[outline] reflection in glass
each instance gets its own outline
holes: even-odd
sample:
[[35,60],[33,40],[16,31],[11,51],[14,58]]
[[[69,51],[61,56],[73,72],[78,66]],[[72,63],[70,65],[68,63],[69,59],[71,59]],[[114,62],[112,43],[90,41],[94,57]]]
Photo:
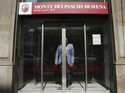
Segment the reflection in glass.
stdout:
[[[18,49],[17,59],[18,61],[17,66],[18,70],[17,68],[18,76],[18,84],[19,82],[18,89],[21,90],[25,91],[27,90],[31,90],[33,91],[35,89],[40,91],[41,87],[41,82],[40,84],[41,80],[41,52],[38,51],[41,51],[41,31],[37,29],[37,28],[32,25],[30,25],[24,24],[22,27],[22,31],[20,33],[19,40],[21,40],[17,43],[19,44]],[[36,85],[38,86],[36,89]]]

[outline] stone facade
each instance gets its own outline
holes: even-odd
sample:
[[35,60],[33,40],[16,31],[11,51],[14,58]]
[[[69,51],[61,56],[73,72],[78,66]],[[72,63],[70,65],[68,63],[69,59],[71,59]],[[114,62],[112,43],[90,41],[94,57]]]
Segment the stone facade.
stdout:
[[13,55],[12,56],[13,47],[13,43],[14,27],[15,11],[16,4],[16,0],[1,0],[0,5],[0,93],[13,93],[11,92],[12,90],[12,81],[13,65],[12,57]]
[[124,93],[125,91],[125,72],[124,74],[125,70],[125,0],[112,0],[112,4],[113,20],[114,29],[115,39],[115,44],[116,56],[116,60],[115,64],[116,68],[117,84],[117,93]]

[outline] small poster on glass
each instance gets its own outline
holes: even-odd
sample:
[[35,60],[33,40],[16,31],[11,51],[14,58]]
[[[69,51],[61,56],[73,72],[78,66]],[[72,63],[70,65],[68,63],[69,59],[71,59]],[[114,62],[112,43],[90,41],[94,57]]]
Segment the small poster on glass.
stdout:
[[95,45],[101,45],[101,34],[92,34],[92,44]]

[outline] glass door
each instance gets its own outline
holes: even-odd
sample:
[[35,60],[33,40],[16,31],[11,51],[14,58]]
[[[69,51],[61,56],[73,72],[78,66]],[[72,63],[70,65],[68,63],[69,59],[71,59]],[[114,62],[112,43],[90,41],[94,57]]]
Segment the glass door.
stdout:
[[66,80],[67,84],[66,82],[67,89],[71,90],[73,92],[83,93],[86,89],[86,80],[87,82],[86,74],[86,70],[85,55],[85,43],[84,32],[85,28],[84,27],[84,23],[83,25],[79,26],[81,25],[71,26],[65,27],[66,31],[66,55],[65,55],[67,60],[66,61],[66,75],[67,81]]
[[44,29],[43,44],[43,76],[43,91],[46,93],[53,91],[58,92],[56,93],[61,92],[65,90],[65,91],[70,92],[68,91],[75,92],[82,92],[86,90],[85,84],[87,78],[85,77],[86,73],[85,55],[84,40],[84,25],[82,26],[60,26],[45,24],[43,29]]
[[39,93],[42,91],[45,93],[50,93],[54,91],[58,93],[63,91],[70,92],[77,92],[79,93],[87,91],[96,91],[96,93],[102,91],[104,92],[107,91],[109,92],[111,83],[111,70],[110,68],[112,63],[111,62],[109,50],[112,48],[107,45],[111,42],[108,41],[109,38],[108,33],[108,29],[106,32],[106,27],[101,24],[84,24],[81,22],[73,21],[73,22],[65,20],[58,20],[54,22],[52,21],[47,22],[49,21],[44,22],[46,24],[42,24],[43,22],[31,22],[31,23],[26,21],[21,24],[20,31],[16,32],[18,33],[17,52],[16,58],[17,64],[16,63],[17,71],[18,87],[19,93],[22,93],[26,91],[36,91]]
[[[109,77],[109,69],[108,67],[109,63],[107,66],[108,61],[106,62],[104,62],[104,32],[102,26],[103,25],[87,25],[86,36],[86,45],[87,49],[86,47],[87,55],[87,81],[88,91],[96,90],[101,92],[102,91],[106,92],[107,89],[105,87],[106,81],[105,83],[106,77],[109,81],[107,82],[110,82],[108,75]],[[104,67],[106,66],[107,68]]]
[[41,49],[41,37],[42,39],[41,31],[42,33],[41,29],[37,28],[40,26],[38,25],[32,24],[28,24],[26,23],[22,25],[22,28],[20,32],[19,30],[19,35],[17,45],[17,56],[16,58],[17,62],[16,66],[17,64],[17,73],[18,87],[18,91],[19,93],[23,93],[27,91],[29,92],[34,91],[41,91],[41,51],[40,53]]
[[82,93],[86,92],[90,92],[91,93],[94,91],[96,91],[96,93],[110,93],[110,70],[109,65],[110,67],[110,63],[108,60],[107,52],[108,52],[105,45],[107,44],[107,39],[105,38],[106,36],[104,32],[104,29],[102,25],[92,25],[84,24],[80,26],[66,26],[62,29],[65,29],[65,38],[62,37],[63,40],[65,40],[65,44],[64,42],[66,52],[65,55],[66,63],[64,62],[66,66],[66,71],[65,68],[63,66],[62,70],[67,72],[66,73],[66,88],[70,90],[69,91]]
[[44,27],[44,33],[43,37],[44,35],[43,43],[44,41],[43,46],[43,64],[42,62],[43,66],[43,89],[44,93],[51,93],[53,91],[60,90],[62,87],[62,55],[61,57],[62,53],[62,37],[61,28],[55,25],[53,25],[45,24]]

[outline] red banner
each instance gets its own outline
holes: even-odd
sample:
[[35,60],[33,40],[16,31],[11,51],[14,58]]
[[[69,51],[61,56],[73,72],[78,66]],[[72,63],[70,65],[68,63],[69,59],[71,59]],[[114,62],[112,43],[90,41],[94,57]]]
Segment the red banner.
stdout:
[[[41,2],[37,3],[39,2],[34,2],[30,5],[32,10],[31,9],[31,14],[108,14],[108,3],[106,2]],[[19,7],[22,9],[21,11],[24,10],[25,13],[23,14],[25,15],[27,14],[26,11],[28,7],[28,3],[27,6],[26,3],[23,3],[22,5]],[[21,8],[21,6],[23,6],[22,7],[24,8]],[[19,13],[20,15],[22,14],[20,13]],[[24,6],[23,4],[25,4]]]

